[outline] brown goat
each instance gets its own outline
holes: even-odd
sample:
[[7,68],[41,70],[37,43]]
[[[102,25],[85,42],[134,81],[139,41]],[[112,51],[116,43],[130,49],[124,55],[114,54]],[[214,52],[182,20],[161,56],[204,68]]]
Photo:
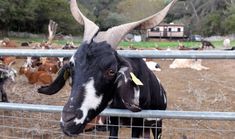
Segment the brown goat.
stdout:
[[33,71],[33,69],[29,67],[21,67],[19,71],[20,76],[21,75],[24,74],[27,78],[29,83],[32,84],[34,84],[38,82],[44,84],[48,84],[52,83],[52,79],[53,80],[51,75],[48,72],[44,71]]
[[38,71],[44,71],[50,73],[54,73],[54,74],[58,72],[59,69],[58,66],[53,63],[45,63],[43,64],[38,67]]
[[4,47],[13,48],[17,47],[17,46],[16,42],[7,38],[5,38],[2,42],[2,46]]
[[8,56],[6,57],[0,57],[0,61],[1,60],[3,64],[8,65],[12,64],[16,62],[16,57]]
[[43,64],[38,67],[38,71],[45,71],[51,73],[57,73],[59,69],[59,59],[55,57],[50,57],[52,58],[41,58],[41,63]]

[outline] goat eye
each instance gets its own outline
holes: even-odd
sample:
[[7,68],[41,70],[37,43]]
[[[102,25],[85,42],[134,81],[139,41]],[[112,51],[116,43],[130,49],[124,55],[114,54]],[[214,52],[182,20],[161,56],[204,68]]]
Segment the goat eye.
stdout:
[[107,72],[108,76],[114,76],[115,75],[115,71],[111,69],[110,68]]

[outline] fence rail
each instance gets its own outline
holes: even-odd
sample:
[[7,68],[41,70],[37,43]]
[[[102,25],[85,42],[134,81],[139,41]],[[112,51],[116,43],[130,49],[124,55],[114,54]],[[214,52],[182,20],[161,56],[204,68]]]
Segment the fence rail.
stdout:
[[[139,112],[134,113],[127,110],[113,109],[106,108],[101,114],[101,115],[106,116],[126,117],[141,118],[139,117],[146,118],[153,118],[172,119],[179,119],[198,120],[222,120],[235,121],[235,112],[206,112],[186,111],[173,111],[167,110],[169,111],[155,110],[143,110]],[[11,103],[0,103],[0,109],[3,110],[9,110],[20,111],[20,110],[32,112],[61,112],[62,110],[62,106],[42,105],[29,104]]]
[[[144,110],[140,112],[136,113],[129,112],[128,110],[109,109],[105,109],[101,114],[107,116],[130,117],[141,117],[171,119],[181,119],[204,120],[230,120],[235,121],[235,112],[213,112],[179,111],[170,111],[148,110]],[[214,50],[196,51],[192,51],[188,50],[184,51],[172,50],[173,51],[161,50],[162,51],[154,50],[119,50],[118,53],[123,56],[128,57],[135,57],[142,58],[146,57],[151,58],[186,58],[190,59],[194,58],[209,59],[235,59],[235,51]],[[43,56],[52,57],[56,56],[61,57],[69,57],[74,54],[76,50],[58,50],[53,49],[49,50],[22,49],[21,49],[0,49],[0,56]],[[40,105],[26,104],[4,103],[0,103],[0,109],[9,110],[16,110],[14,111],[20,110],[36,112],[61,112],[63,106]]]
[[[134,113],[127,110],[113,109],[107,108],[100,114],[109,118],[113,116],[117,117],[146,118],[153,118],[155,119],[160,118],[164,119],[163,137],[164,139],[181,138],[211,138],[215,139],[226,138],[235,138],[235,132],[234,126],[235,118],[235,112],[221,112],[199,111],[175,111],[169,110],[165,111],[157,110],[144,110]],[[60,114],[62,110],[62,106],[45,105],[13,103],[0,103],[0,138],[12,139],[13,138],[18,139],[33,138],[31,139],[46,138],[50,139],[59,138],[67,139],[61,131],[59,124]],[[169,51],[163,50],[159,51],[155,50],[121,50],[117,52],[123,56],[127,57],[152,58],[156,58],[171,59],[176,58],[193,59],[197,58],[204,59],[235,59],[235,51],[214,50],[196,51],[181,51],[175,50]],[[0,49],[0,56],[24,56],[67,57],[72,56],[76,50],[46,50],[24,49]],[[75,139],[82,139],[86,138],[90,139],[97,138],[109,138],[109,132],[103,132],[96,131],[92,132],[84,132]],[[125,128],[122,130],[123,134],[117,138],[127,139],[132,137],[129,135]],[[128,125],[131,127],[134,125]],[[109,126],[108,124],[104,126]]]
[[[207,59],[235,59],[235,51],[215,50],[205,50],[201,51],[185,50],[186,51],[173,50],[169,51],[165,50],[159,50],[161,51],[155,50],[118,50],[118,53],[123,56],[128,57],[132,57],[145,58],[143,57],[152,58],[161,58],[166,59],[179,58],[196,59],[194,58]],[[74,54],[76,50],[58,50],[53,49],[49,50],[21,49],[0,49],[0,56],[38,56],[57,57],[69,57],[73,55]]]

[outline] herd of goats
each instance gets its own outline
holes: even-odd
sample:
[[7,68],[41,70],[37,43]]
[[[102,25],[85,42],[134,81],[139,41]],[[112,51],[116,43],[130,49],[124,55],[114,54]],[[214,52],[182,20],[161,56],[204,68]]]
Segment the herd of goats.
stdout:
[[[61,125],[64,133],[70,136],[81,133],[85,129],[90,129],[87,123],[91,122],[93,118],[103,119],[97,115],[109,104],[112,97],[113,98],[110,108],[126,108],[132,111],[139,111],[142,109],[166,109],[166,96],[165,91],[157,77],[156,78],[152,71],[160,71],[160,65],[151,59],[134,59],[122,57],[116,53],[117,45],[125,35],[135,28],[142,29],[148,28],[161,22],[171,7],[177,1],[174,0],[160,12],[162,14],[157,14],[139,21],[111,28],[105,32],[100,32],[98,26],[84,16],[80,11],[77,6],[76,0],[71,0],[70,8],[75,19],[81,24],[85,26],[84,42],[78,48],[72,43],[68,43],[62,47],[53,47],[52,41],[56,33],[57,25],[54,21],[50,21],[48,28],[49,33],[47,41],[39,43],[23,42],[20,47],[26,47],[30,49],[77,49],[77,52],[71,57],[24,57],[24,63],[17,72],[11,65],[15,63],[17,58],[10,56],[0,56],[0,97],[2,102],[8,102],[6,92],[4,89],[4,83],[9,80],[14,80],[16,74],[27,76],[28,83],[32,84],[39,83],[45,85],[38,89],[39,93],[50,95],[57,93],[64,85],[67,79],[72,78],[71,83],[71,95],[62,112]],[[201,59],[175,59],[169,68],[191,68],[197,70],[210,69],[201,64]],[[192,50],[199,51],[207,49],[215,49],[214,45],[208,41],[203,40],[201,47],[195,48],[190,48],[186,47],[180,42],[177,50]],[[5,48],[18,48],[16,41],[6,38],[0,42],[0,47]],[[161,138],[161,132],[162,120],[156,121],[150,126],[158,126],[158,129],[151,129],[156,138]],[[143,130],[138,128],[133,128],[132,137],[140,137]],[[111,137],[116,137],[118,129],[115,126],[109,129]],[[143,124],[143,119],[134,119],[133,124],[138,125]],[[110,122],[115,125],[118,124],[116,118],[111,118]],[[89,99],[93,99],[94,104],[88,106],[89,102],[85,101]],[[101,89],[109,90],[115,94],[108,94]],[[108,67],[110,68],[101,73],[104,75],[99,74],[99,71]],[[227,46],[230,40],[226,39],[223,44]],[[73,90],[80,90],[81,97]],[[119,38],[111,38],[115,34],[119,35]],[[234,50],[235,47],[224,49],[227,50]],[[151,97],[142,96],[143,92]],[[53,79],[53,74],[57,74],[57,78]],[[93,70],[88,68],[94,64]],[[100,66],[96,70],[96,65]],[[95,86],[99,83],[99,87]],[[78,97],[81,102],[78,102]],[[80,77],[78,81],[77,76]],[[150,132],[148,129],[146,132]],[[128,92],[129,94],[123,93]],[[116,30],[121,30],[121,32]]]

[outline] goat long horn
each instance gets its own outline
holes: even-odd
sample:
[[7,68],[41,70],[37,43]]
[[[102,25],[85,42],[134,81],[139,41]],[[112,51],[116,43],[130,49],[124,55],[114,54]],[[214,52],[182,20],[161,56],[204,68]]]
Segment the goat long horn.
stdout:
[[77,2],[76,0],[71,0],[70,2],[70,6],[71,12],[76,21],[82,25],[84,25],[85,29],[83,39],[83,41],[87,41],[87,43],[91,43],[90,42],[96,33],[98,32],[99,28],[96,24],[84,16],[81,12],[78,7]]
[[159,24],[164,18],[167,14],[169,10],[174,4],[177,0],[174,0],[170,3],[163,9],[159,12],[155,14],[144,19],[138,21],[125,24],[113,27],[109,29],[105,32],[98,32],[100,33],[93,39],[97,42],[107,41],[112,47],[112,48],[116,49],[118,44],[122,39],[125,35],[134,29],[147,29],[152,28]]

